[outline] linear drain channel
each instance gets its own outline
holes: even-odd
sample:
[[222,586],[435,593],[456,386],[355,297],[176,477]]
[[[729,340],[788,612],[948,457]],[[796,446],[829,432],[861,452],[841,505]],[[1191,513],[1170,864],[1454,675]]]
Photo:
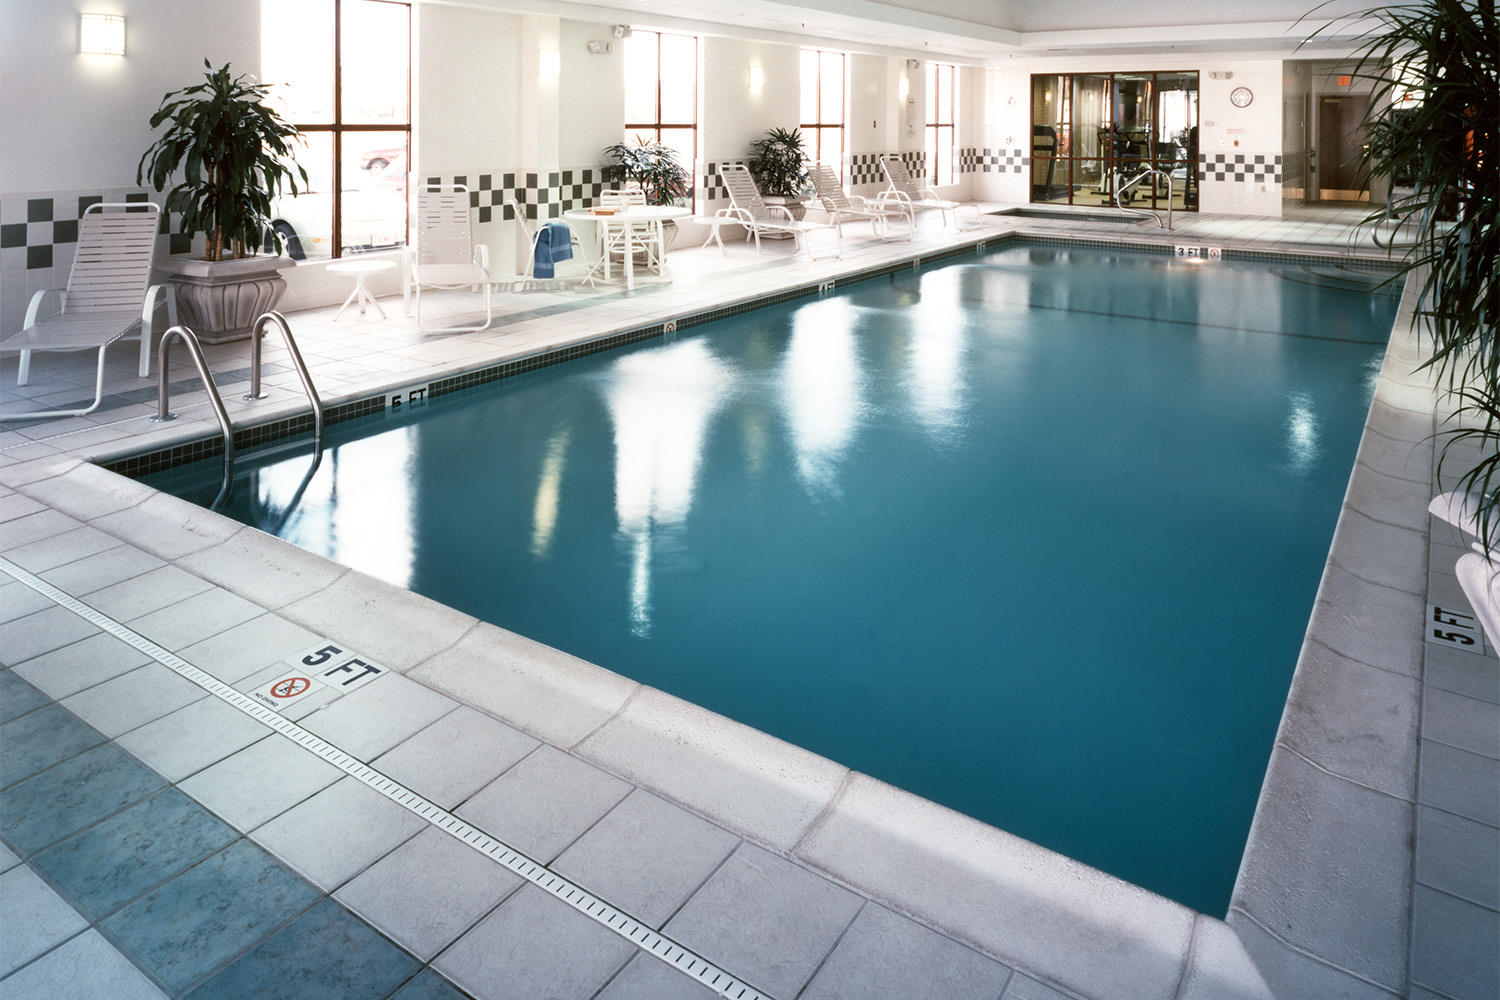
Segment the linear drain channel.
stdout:
[[515,849],[493,837],[244,694],[227,685],[145,637],[0,556],[0,568],[15,579],[147,655],[257,721],[295,741],[299,745],[594,920],[730,1000],[768,1000],[772,998]]

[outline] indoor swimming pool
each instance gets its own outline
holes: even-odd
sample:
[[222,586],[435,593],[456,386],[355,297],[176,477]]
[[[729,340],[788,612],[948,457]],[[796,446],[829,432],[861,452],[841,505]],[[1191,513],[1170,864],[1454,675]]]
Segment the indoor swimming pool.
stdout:
[[[241,457],[230,515],[304,547],[713,710],[1214,915],[1224,914],[1396,306],[1378,274],[1304,262],[1183,262],[1167,254],[1020,245],[893,273],[434,400],[418,410],[339,424],[314,471],[305,450]],[[151,484],[207,503],[219,484],[217,461],[154,476]]]

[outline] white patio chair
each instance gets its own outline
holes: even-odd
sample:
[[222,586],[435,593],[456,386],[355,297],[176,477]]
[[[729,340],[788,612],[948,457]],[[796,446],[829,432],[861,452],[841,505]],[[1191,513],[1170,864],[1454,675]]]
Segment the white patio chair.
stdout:
[[760,253],[762,234],[788,234],[793,237],[798,248],[804,250],[812,260],[830,259],[813,255],[809,239],[810,234],[832,231],[836,244],[835,258],[842,256],[842,236],[838,227],[831,224],[811,223],[794,219],[784,206],[774,206],[779,215],[773,215],[773,209],[764,203],[747,167],[741,164],[729,164],[720,168],[732,206],[731,212],[747,230],[747,238],[753,237]]
[[[0,351],[19,351],[18,385],[28,384],[32,352],[98,350],[94,401],[87,408],[0,413],[0,419],[30,419],[43,417],[84,415],[98,408],[103,398],[105,349],[121,338],[140,341],[139,376],[146,377],[150,372],[154,312],[164,297],[168,313],[168,326],[176,324],[176,299],[168,285],[149,284],[161,218],[160,206],[150,203],[97,203],[89,206],[79,221],[78,239],[66,288],[37,291],[30,302],[21,332],[0,342]],[[49,300],[56,297],[55,311],[47,312]]]
[[514,199],[507,198],[505,202],[512,210],[518,225],[526,238],[529,247],[525,264],[520,273],[523,279],[541,281],[556,279],[556,275],[540,277],[535,276],[535,268],[538,242],[544,229],[553,221],[567,228],[570,247],[575,248],[580,259],[587,263],[583,248],[576,231],[567,223],[560,220],[540,220],[536,228],[530,225],[523,207]]
[[938,210],[946,226],[950,211],[954,216],[956,229],[976,229],[980,225],[977,207],[969,206],[971,218],[959,219],[959,210],[966,207],[960,203],[943,199],[931,188],[919,185],[905,164],[899,157],[887,156],[880,160],[889,183],[888,191],[893,197],[909,207],[913,211]]
[[[406,287],[415,298],[418,330],[424,333],[450,333],[477,332],[488,328],[493,320],[487,245],[474,243],[469,192],[465,186],[423,185],[418,191],[418,204],[413,232],[415,248],[408,248],[407,258],[410,280]],[[445,290],[477,288],[482,291],[485,319],[482,325],[429,328],[422,326],[421,293],[424,288]]]
[[[666,251],[665,226],[659,223],[641,222],[632,226],[628,241],[634,248],[636,266],[659,268]],[[600,207],[626,212],[633,206],[643,206],[647,204],[645,192],[637,188],[621,188],[601,190],[598,201]],[[614,261],[623,260],[627,239],[623,229],[614,228],[610,233],[609,246],[601,248],[601,253],[608,253]]]
[[[813,163],[809,168],[816,194],[832,222],[841,232],[844,221],[870,221],[874,234],[885,240],[901,239],[910,241],[915,229],[914,213],[909,206],[885,192],[874,199],[846,194],[832,166],[822,163]],[[904,224],[893,232],[891,225],[894,220]]]

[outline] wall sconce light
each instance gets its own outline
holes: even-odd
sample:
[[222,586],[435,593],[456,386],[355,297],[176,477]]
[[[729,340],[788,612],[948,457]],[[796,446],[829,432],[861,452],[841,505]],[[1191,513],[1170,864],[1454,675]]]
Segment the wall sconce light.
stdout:
[[560,78],[560,53],[557,49],[544,48],[539,50],[538,74],[544,78]]
[[903,75],[899,80],[898,90],[900,99],[903,103],[908,99],[910,91],[910,85],[909,78]]
[[763,89],[764,85],[764,74],[763,67],[756,65],[752,65],[749,70],[749,86],[752,91],[758,91]]
[[79,49],[80,54],[125,55],[125,20],[123,15],[91,13],[80,14]]

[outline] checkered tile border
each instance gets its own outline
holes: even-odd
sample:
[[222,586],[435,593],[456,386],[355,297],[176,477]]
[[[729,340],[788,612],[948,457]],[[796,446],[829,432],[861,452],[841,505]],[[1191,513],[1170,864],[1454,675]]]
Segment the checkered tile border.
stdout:
[[1205,183],[1222,182],[1247,183],[1282,183],[1282,156],[1275,154],[1203,154],[1200,158],[1200,181]]
[[[137,190],[131,191],[82,191],[39,195],[17,194],[0,197],[0,270],[34,270],[60,266],[71,260],[71,246],[77,243],[78,223],[88,206],[101,202],[161,203],[166,195]],[[191,238],[175,232],[180,224],[180,213],[163,212],[158,253],[186,253],[192,249]]]
[[708,162],[704,163],[704,173],[699,179],[699,192],[706,203],[728,200],[727,188],[724,182],[721,167],[728,165],[744,165],[746,161],[742,159]]
[[1029,164],[1029,157],[1023,149],[995,150],[988,148],[967,147],[959,152],[959,173],[1022,173]]
[[478,223],[511,221],[515,215],[506,202],[509,198],[522,206],[529,220],[557,218],[565,211],[593,206],[605,186],[601,178],[601,167],[593,166],[548,172],[480,172],[445,175],[427,175],[422,182],[426,184],[461,185],[470,188],[470,204],[476,210]]

